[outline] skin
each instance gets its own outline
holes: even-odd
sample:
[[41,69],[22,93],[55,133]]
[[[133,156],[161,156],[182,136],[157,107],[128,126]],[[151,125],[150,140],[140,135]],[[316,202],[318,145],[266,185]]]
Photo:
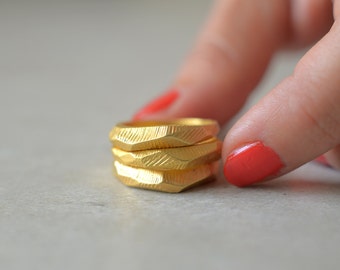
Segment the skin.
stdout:
[[300,60],[291,75],[280,83],[261,100],[239,119],[226,136],[223,146],[223,157],[224,161],[232,151],[249,142],[260,141],[271,148],[278,154],[285,165],[280,174],[284,174],[325,153],[326,160],[335,168],[340,168],[340,0],[256,0],[221,0],[215,2],[209,17],[196,42],[175,79],[172,87],[179,90],[179,99],[167,108],[152,114],[144,115],[142,119],[161,119],[173,117],[188,117],[192,116],[217,119],[221,125],[227,123],[243,106],[248,96],[261,79],[271,59],[276,52],[283,49],[293,49],[314,44],[311,48]]

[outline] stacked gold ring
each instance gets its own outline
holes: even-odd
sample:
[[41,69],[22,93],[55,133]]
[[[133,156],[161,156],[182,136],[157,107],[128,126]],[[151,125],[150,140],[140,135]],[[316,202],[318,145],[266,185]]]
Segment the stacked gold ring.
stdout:
[[112,152],[115,160],[113,165],[115,174],[120,181],[129,186],[161,191],[168,192],[179,192],[212,179],[217,169],[217,162],[220,158],[221,150],[221,143],[216,137],[219,131],[218,123],[214,120],[194,118],[184,118],[168,121],[141,121],[120,123],[111,130],[109,137],[113,145]]

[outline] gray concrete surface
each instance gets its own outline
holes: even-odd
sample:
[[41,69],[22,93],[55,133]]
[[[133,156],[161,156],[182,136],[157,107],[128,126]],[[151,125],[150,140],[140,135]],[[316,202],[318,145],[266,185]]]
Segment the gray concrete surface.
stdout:
[[[340,173],[314,164],[308,164],[282,178],[258,187],[240,189],[229,186],[220,175],[216,182],[179,194],[167,194],[126,188],[112,176],[108,132],[115,123],[128,119],[140,106],[166,88],[197,32],[209,6],[209,1],[145,1],[0,1],[0,8],[0,237],[0,269],[214,269],[338,269],[340,241]],[[276,59],[254,98],[259,98],[260,93],[268,90],[291,71],[301,52],[294,54],[282,54]]]

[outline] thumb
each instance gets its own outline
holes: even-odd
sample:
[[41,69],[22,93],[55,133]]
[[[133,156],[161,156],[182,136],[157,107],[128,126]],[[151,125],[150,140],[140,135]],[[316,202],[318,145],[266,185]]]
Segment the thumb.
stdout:
[[340,93],[339,89],[340,83],[340,22],[335,22],[330,32],[304,56],[298,64],[293,75],[285,80],[241,118],[225,137],[223,156],[225,162],[224,173],[228,181],[238,186],[244,186],[270,179],[288,172],[326,152],[340,144]]

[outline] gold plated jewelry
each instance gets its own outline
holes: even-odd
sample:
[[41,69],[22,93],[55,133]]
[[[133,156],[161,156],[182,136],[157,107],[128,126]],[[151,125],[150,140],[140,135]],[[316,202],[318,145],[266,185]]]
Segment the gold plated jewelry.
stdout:
[[124,164],[129,166],[153,170],[180,170],[193,168],[203,164],[210,163],[219,159],[221,154],[221,149],[222,143],[216,138],[191,146],[171,148],[146,150],[140,151],[129,152],[116,148],[112,148],[113,155],[116,160]]
[[180,147],[193,145],[210,138],[216,136],[219,131],[219,126],[217,122],[209,119],[191,118],[183,118],[169,121],[144,121],[126,122],[116,125],[111,131],[109,137],[114,147],[127,151],[133,151],[155,149],[163,148]]
[[219,129],[218,123],[214,120],[194,118],[184,118],[168,121],[141,121],[120,123],[111,130],[109,137],[113,145],[112,152],[114,158],[113,169],[117,178],[123,183],[128,186],[173,193],[182,191],[213,179],[218,167],[218,160],[220,159],[222,143],[216,137]]
[[113,166],[114,172],[118,179],[127,186],[137,187],[138,188],[154,190],[172,193],[177,193],[197,185],[213,180],[213,179],[218,167],[218,162],[202,165],[193,169],[165,171],[157,171],[127,166],[117,161],[115,161]]

